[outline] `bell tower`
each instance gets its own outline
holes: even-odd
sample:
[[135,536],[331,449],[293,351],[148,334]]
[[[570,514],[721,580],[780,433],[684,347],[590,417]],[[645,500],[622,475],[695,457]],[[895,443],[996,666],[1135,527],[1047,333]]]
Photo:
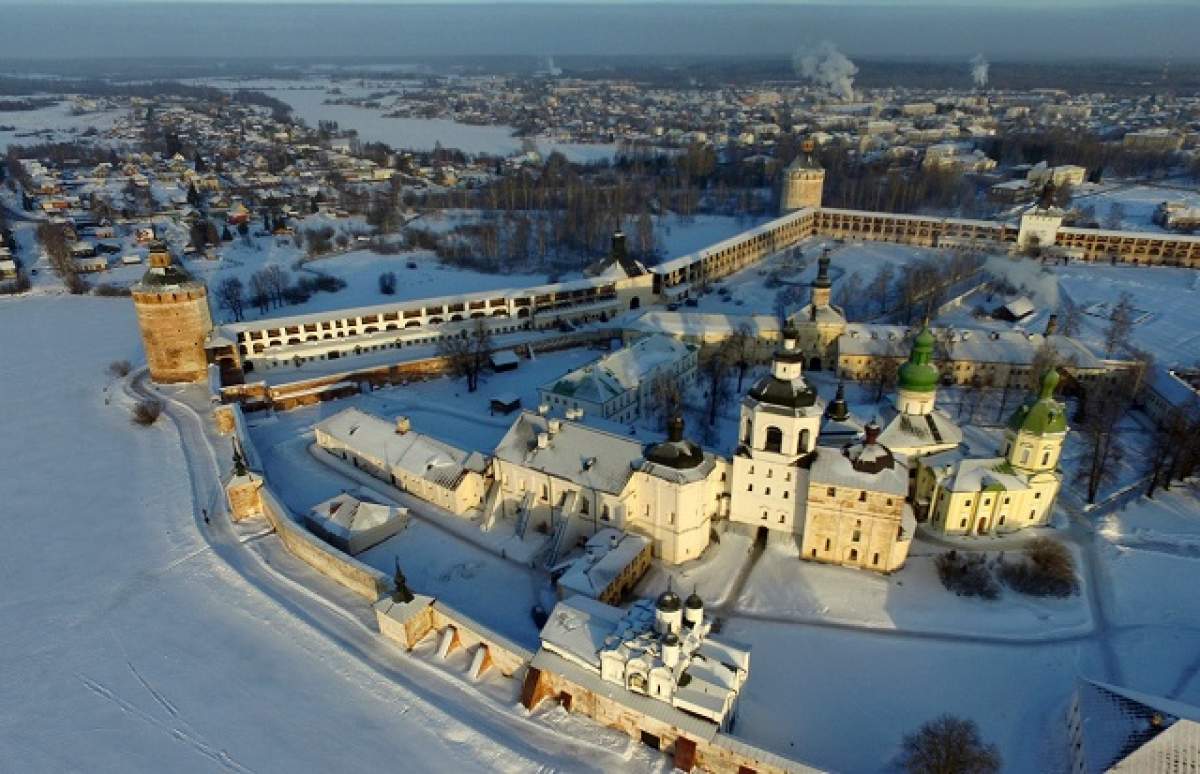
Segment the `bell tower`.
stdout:
[[1005,432],[1006,458],[1015,470],[1030,475],[1053,473],[1056,469],[1068,429],[1065,406],[1054,399],[1054,393],[1060,378],[1056,370],[1052,368],[1043,375],[1037,396],[1029,398],[1012,416]]
[[151,378],[158,383],[197,382],[208,377],[208,361],[205,349],[206,340],[213,327],[205,285],[195,280],[180,266],[174,262],[168,248],[160,241],[150,247],[149,268],[143,278],[130,289],[137,316]]

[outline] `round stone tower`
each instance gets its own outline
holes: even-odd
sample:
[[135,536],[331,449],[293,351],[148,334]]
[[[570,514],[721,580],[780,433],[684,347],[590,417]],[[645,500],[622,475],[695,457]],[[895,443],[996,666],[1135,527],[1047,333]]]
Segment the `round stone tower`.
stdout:
[[194,382],[206,379],[208,363],[205,348],[206,339],[213,328],[205,284],[194,280],[181,266],[172,261],[171,253],[163,243],[157,242],[150,247],[149,270],[131,289],[150,374],[153,380],[160,383]]
[[785,169],[780,200],[780,213],[784,214],[805,208],[817,208],[821,207],[825,172],[813,155],[815,146],[812,140],[805,140],[800,155]]

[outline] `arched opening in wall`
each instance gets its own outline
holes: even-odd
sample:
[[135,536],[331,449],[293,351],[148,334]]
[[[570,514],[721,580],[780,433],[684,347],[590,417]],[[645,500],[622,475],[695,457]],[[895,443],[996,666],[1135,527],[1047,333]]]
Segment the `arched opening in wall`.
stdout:
[[486,316],[484,312],[474,312],[470,314],[470,319],[482,318]]
[[822,362],[820,357],[812,357],[809,362],[809,371],[818,371],[822,370]]
[[458,314],[455,314],[450,317],[450,321],[453,322],[460,321],[464,320],[462,316]]
[[632,311],[640,308],[640,297],[635,296],[630,300],[629,307]]
[[503,309],[499,309],[492,312],[492,317],[501,317],[508,316],[508,311]]
[[768,452],[782,453],[782,441],[783,435],[781,429],[774,426],[767,427],[764,446],[764,450]]
[[752,438],[752,423],[748,418],[744,424],[742,439],[742,443],[750,446]]
[[810,430],[804,428],[799,435],[797,446],[797,454],[803,454],[809,452]]
[[305,340],[308,342],[314,342],[319,340],[318,336],[314,334],[306,336]]
[[410,320],[405,323],[404,328],[420,328],[420,322],[416,320]]
[[428,321],[429,325],[440,324],[443,322],[442,318],[438,317],[431,317]]
[[529,316],[529,312],[528,308],[520,308],[517,313],[518,318],[526,318]]

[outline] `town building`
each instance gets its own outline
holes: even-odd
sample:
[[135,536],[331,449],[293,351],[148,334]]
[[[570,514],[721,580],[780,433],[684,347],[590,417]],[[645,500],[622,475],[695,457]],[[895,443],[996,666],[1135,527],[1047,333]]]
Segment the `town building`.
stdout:
[[682,392],[695,381],[699,347],[665,335],[652,335],[636,341],[590,364],[569,373],[539,388],[540,403],[558,409],[583,411],[586,415],[621,422],[631,422],[653,410],[653,390],[656,379],[665,378],[671,380]]
[[489,516],[513,519],[520,538],[532,530],[551,535],[546,564],[552,566],[575,545],[609,526],[649,537],[655,557],[672,564],[698,557],[708,545],[712,521],[726,512],[727,462],[684,438],[683,418],[672,417],[666,440],[644,446],[636,441],[575,422],[523,411],[493,452],[493,472],[497,489],[490,499]]
[[1006,427],[1004,446],[999,457],[974,459],[958,449],[922,458],[919,462],[913,498],[918,517],[935,531],[950,535],[988,535],[1047,525],[1063,478],[1059,464],[1068,429],[1065,406],[1053,398],[1060,376],[1051,368],[1042,378],[1039,391],[1013,414]]
[[407,417],[399,417],[394,424],[355,408],[348,408],[319,422],[315,428],[316,441],[320,448],[377,478],[456,515],[464,515],[483,506],[486,487],[487,459],[478,452],[467,452],[413,430]]

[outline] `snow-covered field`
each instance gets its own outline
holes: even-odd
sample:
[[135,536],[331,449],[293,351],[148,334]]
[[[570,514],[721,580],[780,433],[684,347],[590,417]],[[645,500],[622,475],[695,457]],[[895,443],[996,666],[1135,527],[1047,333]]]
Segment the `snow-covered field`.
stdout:
[[[1164,267],[1133,267],[1094,265],[1072,265],[1053,269],[1061,288],[1078,306],[1087,307],[1096,304],[1114,305],[1122,291],[1130,292],[1135,307],[1150,314],[1132,328],[1131,339],[1134,345],[1153,354],[1157,362],[1163,365],[1192,365],[1200,359],[1200,272],[1188,269]],[[1082,320],[1081,337],[1103,357],[1103,336],[1109,322],[1105,318],[1084,314]]]
[[56,104],[30,111],[0,111],[0,126],[14,127],[0,131],[0,154],[4,153],[10,145],[34,145],[46,142],[64,142],[76,139],[91,127],[101,132],[110,128],[121,114],[119,110],[103,110],[78,114],[73,114],[71,101],[63,101]]
[[[126,299],[43,297],[0,301],[0,383],[5,405],[5,431],[0,438],[6,485],[6,539],[0,547],[0,646],[6,655],[0,665],[0,756],[7,771],[207,772],[376,771],[394,768],[398,759],[411,771],[645,770],[653,763],[637,750],[590,745],[579,727],[560,737],[513,711],[515,699],[488,699],[461,680],[381,642],[351,615],[341,614],[252,557],[252,545],[279,571],[305,573],[269,536],[244,545],[220,539],[224,527],[204,525],[194,514],[189,479],[178,435],[165,418],[148,430],[131,426],[125,397],[106,394],[105,365],[117,358],[140,358],[133,313]],[[311,573],[304,584],[320,594],[337,595],[329,583]]]
[[[410,117],[387,117],[385,109],[326,103],[327,99],[362,98],[373,92],[395,89],[395,82],[384,82],[372,87],[357,86],[357,82],[337,81],[336,86],[341,94],[330,94],[328,90],[334,83],[325,79],[290,81],[205,79],[195,82],[220,88],[245,88],[258,89],[290,105],[295,116],[314,128],[321,121],[336,121],[341,129],[355,129],[362,141],[383,142],[397,149],[428,151],[438,146],[458,149],[468,154],[512,155],[522,151],[523,139],[514,136],[512,127],[468,124],[445,119],[430,119]],[[564,143],[547,138],[539,138],[534,142],[540,153],[562,152],[569,160],[582,163],[612,158],[616,151],[616,145]]]
[[[1120,229],[1125,230],[1162,232],[1166,230],[1153,222],[1154,212],[1158,205],[1166,201],[1178,202],[1190,207],[1200,206],[1200,191],[1171,187],[1119,184],[1114,187],[1106,184],[1101,187],[1101,192],[1089,195],[1076,195],[1072,203],[1074,207],[1093,206],[1096,219],[1103,227],[1108,227],[1113,206],[1118,204],[1123,212],[1120,222]],[[1091,185],[1081,188],[1081,194],[1092,189]]]

